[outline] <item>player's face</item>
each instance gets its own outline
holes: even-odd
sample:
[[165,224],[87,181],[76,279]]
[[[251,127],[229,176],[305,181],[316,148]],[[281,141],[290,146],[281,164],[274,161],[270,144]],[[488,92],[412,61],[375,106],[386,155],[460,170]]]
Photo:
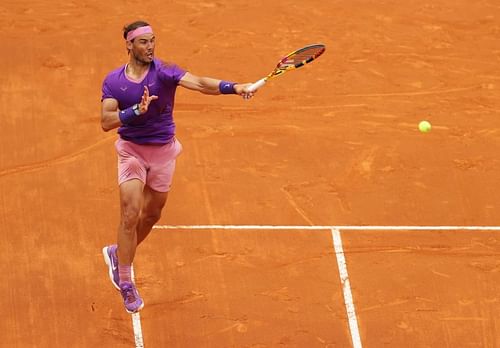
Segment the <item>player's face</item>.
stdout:
[[140,63],[147,64],[151,63],[154,57],[155,39],[154,34],[145,34],[135,38],[131,44],[131,53],[134,57],[136,61]]

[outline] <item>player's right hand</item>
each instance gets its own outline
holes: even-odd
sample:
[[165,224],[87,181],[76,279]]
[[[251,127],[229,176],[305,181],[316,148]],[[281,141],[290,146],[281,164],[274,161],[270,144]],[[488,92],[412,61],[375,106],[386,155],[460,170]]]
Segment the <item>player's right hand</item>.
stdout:
[[158,96],[154,95],[149,96],[149,90],[147,86],[144,86],[144,92],[139,105],[139,110],[141,114],[143,114],[147,112],[149,105],[152,101],[158,99]]

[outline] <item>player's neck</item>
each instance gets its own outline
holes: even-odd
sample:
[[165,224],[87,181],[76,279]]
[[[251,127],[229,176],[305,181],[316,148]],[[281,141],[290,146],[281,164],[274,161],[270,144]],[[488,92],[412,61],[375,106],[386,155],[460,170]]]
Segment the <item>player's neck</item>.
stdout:
[[131,78],[136,80],[141,78],[148,70],[150,65],[151,64],[147,63],[140,62],[131,57],[131,58],[126,66],[126,74]]

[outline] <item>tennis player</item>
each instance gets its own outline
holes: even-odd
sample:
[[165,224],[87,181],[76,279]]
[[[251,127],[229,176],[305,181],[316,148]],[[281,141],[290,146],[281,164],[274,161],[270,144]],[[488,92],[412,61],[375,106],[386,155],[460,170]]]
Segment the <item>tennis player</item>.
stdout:
[[155,44],[155,36],[152,28],[147,22],[137,21],[126,26],[122,31],[129,57],[128,63],[114,70],[107,75],[102,86],[102,96],[101,125],[104,132],[118,128],[119,139],[114,143],[118,156],[118,179],[121,216],[118,230],[117,243],[103,248],[103,253],[112,284],[121,292],[127,313],[134,313],[142,309],[144,304],[131,277],[132,265],[137,247],[149,234],[153,226],[160,218],[162,210],[166,203],[175,168],[176,157],[181,153],[182,147],[175,135],[175,124],[173,118],[175,92],[178,86],[210,95],[229,94],[237,94],[246,99],[253,97],[253,92],[248,90],[250,83],[242,84],[205,77],[199,77],[174,64],[161,61],[154,56]]

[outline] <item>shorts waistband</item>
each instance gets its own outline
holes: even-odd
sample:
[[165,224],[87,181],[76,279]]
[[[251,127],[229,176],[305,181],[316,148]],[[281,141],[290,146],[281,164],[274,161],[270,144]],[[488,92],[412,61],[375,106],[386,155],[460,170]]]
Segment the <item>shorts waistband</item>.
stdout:
[[175,136],[174,136],[171,138],[165,143],[139,143],[132,141],[134,140],[124,139],[124,138],[120,136],[118,140],[133,143],[131,144],[142,146],[154,146],[158,147],[172,144],[173,143],[177,140]]

